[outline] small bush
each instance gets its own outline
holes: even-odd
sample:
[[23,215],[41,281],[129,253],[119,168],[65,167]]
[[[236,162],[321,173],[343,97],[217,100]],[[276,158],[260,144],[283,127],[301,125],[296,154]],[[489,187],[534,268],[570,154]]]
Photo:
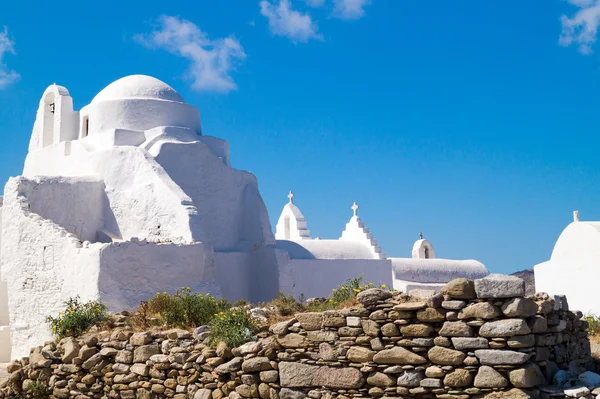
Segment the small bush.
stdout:
[[32,381],[27,388],[27,393],[32,396],[32,397],[37,399],[48,398],[50,393],[49,391],[43,383],[36,381]]
[[600,336],[600,317],[594,314],[586,314],[585,319],[588,323],[588,334],[591,336],[596,337]]
[[[308,306],[308,310],[315,311],[320,311],[332,309],[337,309],[348,306],[353,306],[356,302],[356,296],[363,291],[374,287],[373,283],[361,284],[364,277],[360,277],[347,279],[346,283],[341,285],[339,288],[332,290],[332,294],[328,297],[326,301],[313,303]],[[380,287],[385,288],[385,284]]]
[[147,302],[145,312],[150,315],[154,315],[165,323],[174,327],[191,328],[209,324],[214,315],[229,308],[231,305],[224,299],[217,300],[213,296],[206,294],[193,294],[188,286],[177,290],[175,295],[170,295],[165,292],[157,294]]
[[276,307],[278,312],[280,316],[290,316],[295,314],[304,310],[304,306],[301,302],[296,300],[293,296],[290,295],[288,296],[281,292],[279,292],[278,296],[270,302],[270,305]]
[[52,332],[57,338],[61,339],[68,336],[77,337],[81,335],[92,326],[96,325],[100,325],[104,323],[108,320],[108,316],[106,306],[100,303],[95,301],[84,303],[80,303],[80,296],[68,300],[65,304],[65,312],[59,312],[58,317],[47,316],[47,321],[50,325]]
[[210,335],[210,339],[211,345],[216,346],[220,341],[224,342],[231,348],[241,345],[250,339],[255,329],[255,326],[248,314],[244,309],[236,308],[232,308],[227,310],[218,312],[212,319],[210,323],[211,330]]

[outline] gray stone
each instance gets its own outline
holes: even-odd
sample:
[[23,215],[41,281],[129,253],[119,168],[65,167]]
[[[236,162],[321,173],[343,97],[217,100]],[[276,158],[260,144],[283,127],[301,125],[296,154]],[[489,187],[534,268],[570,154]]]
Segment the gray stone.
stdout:
[[323,387],[337,389],[357,389],[362,387],[365,381],[362,373],[357,369],[348,367],[344,368],[335,368],[323,366],[316,366],[293,362],[280,362],[279,366],[280,384],[282,387],[293,388]]
[[439,332],[439,336],[456,337],[473,337],[473,329],[465,323],[460,321],[446,321]]
[[488,346],[488,341],[486,338],[478,337],[451,337],[453,347],[458,350],[473,349],[487,349],[489,345]]
[[466,356],[463,352],[438,346],[436,346],[428,350],[428,357],[431,362],[435,364],[442,365],[461,365]]
[[507,342],[508,347],[513,348],[527,348],[535,346],[535,335],[533,334],[528,334],[530,335],[515,336],[508,339]]
[[282,335],[287,334],[288,330],[293,324],[297,322],[296,318],[280,322],[273,325],[269,328],[270,332],[274,333],[273,334],[281,336]]
[[400,364],[405,365],[422,364],[427,362],[427,360],[421,356],[414,353],[404,348],[400,347],[393,347],[393,348],[381,351],[375,354],[373,358],[373,362],[380,364]]
[[530,299],[526,298],[512,298],[503,304],[501,308],[503,313],[508,317],[528,317],[535,316],[538,310],[538,306],[536,302]]
[[306,396],[303,392],[289,389],[290,388],[282,388],[280,392],[279,393],[279,399],[302,399],[306,398]]
[[397,325],[393,323],[385,323],[381,328],[381,332],[383,336],[388,337],[396,337],[400,335],[400,331]]
[[421,379],[420,385],[421,387],[430,388],[441,388],[442,386],[442,381],[441,379],[433,378],[426,378],[422,380]]
[[369,335],[371,337],[376,337],[378,336],[380,331],[380,327],[378,323],[374,321],[370,320],[361,320],[362,329],[364,330],[365,334]]
[[133,362],[136,363],[143,363],[150,359],[151,356],[162,353],[161,352],[157,345],[143,345],[135,348]]
[[265,357],[254,357],[243,361],[242,365],[242,369],[245,373],[252,372],[257,372],[262,371],[271,370],[272,368],[269,358]]
[[441,293],[450,297],[454,299],[475,299],[476,297],[473,281],[469,280],[465,278],[459,278],[449,282],[442,288]]
[[518,369],[512,370],[509,373],[509,379],[512,385],[518,388],[531,388],[545,383],[544,377],[539,367],[535,364],[530,362],[523,367]]
[[413,370],[405,370],[402,374],[398,376],[397,381],[397,385],[404,387],[416,387],[420,386],[420,383],[425,377],[422,371],[411,369]]
[[516,335],[525,335],[530,333],[531,331],[526,322],[522,319],[506,319],[502,320],[487,322],[480,327],[479,335],[483,337],[508,337]]
[[482,364],[487,365],[495,366],[496,365],[519,365],[524,363],[530,358],[529,354],[525,353],[507,350],[485,349],[475,350],[475,355],[479,360]]
[[508,381],[505,377],[492,367],[486,365],[479,367],[477,374],[474,381],[474,386],[477,388],[502,388],[508,386]]
[[376,305],[381,302],[386,300],[392,297],[392,293],[378,288],[372,288],[361,292],[357,296],[357,300],[364,306],[368,308]]
[[529,319],[528,320],[528,325],[530,328],[532,333],[536,334],[543,333],[547,332],[548,326],[547,320],[545,317],[541,316],[536,316]]
[[243,359],[242,357],[234,357],[234,358],[227,362],[220,365],[215,368],[215,372],[219,374],[224,374],[236,372],[242,369]]
[[460,300],[448,300],[442,302],[441,307],[448,310],[455,310],[457,311],[463,309],[467,304],[467,302]]
[[483,278],[475,280],[475,290],[478,298],[504,298],[523,297],[525,293],[525,284],[523,280],[517,277],[499,274],[491,274]]

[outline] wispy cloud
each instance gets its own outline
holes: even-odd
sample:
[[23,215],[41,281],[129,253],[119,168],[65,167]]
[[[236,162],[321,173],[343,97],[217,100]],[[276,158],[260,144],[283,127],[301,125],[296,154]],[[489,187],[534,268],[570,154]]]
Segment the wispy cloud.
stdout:
[[5,87],[15,82],[19,78],[19,74],[13,70],[10,70],[5,64],[3,60],[5,54],[10,53],[14,54],[14,43],[9,36],[7,27],[4,27],[4,31],[0,31],[0,89]]
[[561,15],[562,29],[559,41],[559,45],[566,46],[573,44],[578,45],[579,51],[584,54],[590,54],[593,52],[592,47],[596,41],[598,29],[600,22],[600,0],[567,0],[579,9],[570,17],[566,15]]
[[291,41],[296,43],[301,42],[307,42],[312,39],[322,39],[322,37],[318,32],[318,27],[309,14],[293,10],[289,0],[261,0],[260,7],[261,14],[267,18],[270,29],[273,34],[279,36],[288,37]]
[[362,18],[365,14],[365,9],[364,9],[367,5],[371,4],[371,0],[333,0],[334,6],[334,15],[340,19],[353,20]]
[[318,8],[324,6],[325,2],[325,0],[305,0],[305,2],[308,6]]
[[231,36],[225,38],[211,39],[196,25],[189,21],[175,17],[163,15],[159,18],[158,25],[150,34],[140,34],[135,36],[136,40],[145,46],[152,49],[161,49],[189,60],[191,64],[184,76],[192,81],[192,87],[197,90],[206,91],[229,92],[238,88],[231,75],[237,64],[245,59],[246,55],[240,43],[235,37]]

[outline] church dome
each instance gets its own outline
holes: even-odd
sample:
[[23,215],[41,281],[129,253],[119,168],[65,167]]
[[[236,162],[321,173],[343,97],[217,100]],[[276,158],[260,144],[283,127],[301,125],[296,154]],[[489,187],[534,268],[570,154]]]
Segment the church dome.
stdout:
[[122,78],[110,84],[96,95],[92,101],[92,104],[107,101],[126,99],[151,99],[176,102],[185,103],[184,99],[171,87],[165,83],[153,77],[144,75],[131,75]]

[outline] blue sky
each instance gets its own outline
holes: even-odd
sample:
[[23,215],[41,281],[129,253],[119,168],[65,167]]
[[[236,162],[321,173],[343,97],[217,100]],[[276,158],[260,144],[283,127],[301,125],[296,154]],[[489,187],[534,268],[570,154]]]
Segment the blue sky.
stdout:
[[274,223],[287,200],[287,190],[293,190],[314,237],[337,238],[350,217],[353,200],[361,206],[359,213],[389,256],[408,256],[420,230],[431,240],[439,257],[479,259],[493,272],[513,272],[548,259],[557,236],[572,219],[572,211],[579,208],[582,220],[600,220],[599,149],[600,59],[595,52],[596,28],[600,19],[600,0],[506,0],[502,1],[332,0],[107,1],[82,3],[69,0],[57,2],[3,2],[0,20],[0,181],[21,173],[37,105],[44,88],[55,82],[68,88],[78,110],[106,85],[125,75],[140,73],[155,76],[175,87],[186,100],[201,110],[204,133],[230,141],[233,166],[254,172]]

